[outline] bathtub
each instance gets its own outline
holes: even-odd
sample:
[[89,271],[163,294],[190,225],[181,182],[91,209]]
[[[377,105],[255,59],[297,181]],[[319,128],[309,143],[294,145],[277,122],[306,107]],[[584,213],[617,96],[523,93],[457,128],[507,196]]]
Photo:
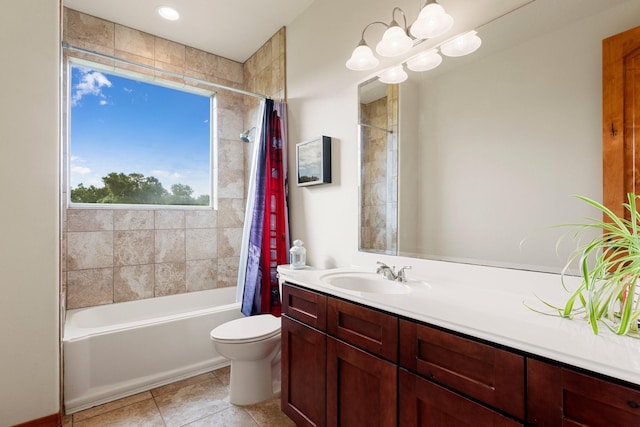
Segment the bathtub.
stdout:
[[235,302],[236,289],[232,287],[140,300],[67,311],[63,334],[64,382],[64,396],[65,410],[68,414],[100,404],[228,365],[228,360],[218,354],[209,336],[211,329],[225,322],[242,317],[239,303]]

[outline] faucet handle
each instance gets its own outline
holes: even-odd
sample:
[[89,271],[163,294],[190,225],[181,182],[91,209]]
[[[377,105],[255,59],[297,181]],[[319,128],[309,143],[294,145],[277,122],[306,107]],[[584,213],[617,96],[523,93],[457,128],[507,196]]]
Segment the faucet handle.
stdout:
[[411,266],[402,266],[398,271],[396,276],[396,280],[404,283],[405,281],[406,283],[406,270],[408,270],[412,268]]

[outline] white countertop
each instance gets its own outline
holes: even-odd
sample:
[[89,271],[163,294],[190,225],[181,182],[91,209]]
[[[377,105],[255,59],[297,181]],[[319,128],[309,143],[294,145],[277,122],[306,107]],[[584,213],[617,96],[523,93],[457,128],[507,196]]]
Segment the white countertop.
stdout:
[[[569,295],[563,288],[558,274],[545,273],[398,257],[376,256],[361,256],[357,261],[358,266],[326,270],[312,269],[293,270],[288,266],[277,267],[281,278],[289,282],[386,311],[547,358],[640,385],[640,339],[615,335],[602,324],[598,335],[594,335],[590,325],[582,318],[570,320],[541,314],[531,310],[526,305],[544,311],[545,307],[536,296],[562,307]],[[375,272],[375,259],[397,267],[408,265],[413,267],[407,273],[411,290],[408,294],[379,294],[347,291],[323,283],[322,276],[329,273],[354,271]],[[579,284],[580,277],[569,277],[564,280],[570,286]]]

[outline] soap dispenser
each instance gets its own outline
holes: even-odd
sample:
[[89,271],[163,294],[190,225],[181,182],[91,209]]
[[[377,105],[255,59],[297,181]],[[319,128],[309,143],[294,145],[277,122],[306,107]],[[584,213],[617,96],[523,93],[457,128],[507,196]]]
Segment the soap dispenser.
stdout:
[[300,240],[296,240],[292,243],[295,245],[290,248],[290,257],[291,267],[294,269],[301,269],[305,268],[306,264],[306,250],[303,246],[303,242]]

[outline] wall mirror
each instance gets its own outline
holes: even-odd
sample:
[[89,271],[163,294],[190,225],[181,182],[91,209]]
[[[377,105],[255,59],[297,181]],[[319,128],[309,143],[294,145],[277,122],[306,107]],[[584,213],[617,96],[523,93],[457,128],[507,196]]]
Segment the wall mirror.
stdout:
[[359,85],[360,176],[360,251],[552,272],[560,272],[575,244],[570,240],[556,248],[556,242],[566,230],[551,227],[580,221],[597,214],[571,196],[577,193],[600,200],[602,192],[601,145],[601,40],[633,26],[625,23],[624,1],[572,0],[561,2],[538,0],[477,29],[484,43],[478,52],[463,58],[446,58],[438,69],[421,73],[409,72],[409,80],[398,85],[384,85],[374,78]]

